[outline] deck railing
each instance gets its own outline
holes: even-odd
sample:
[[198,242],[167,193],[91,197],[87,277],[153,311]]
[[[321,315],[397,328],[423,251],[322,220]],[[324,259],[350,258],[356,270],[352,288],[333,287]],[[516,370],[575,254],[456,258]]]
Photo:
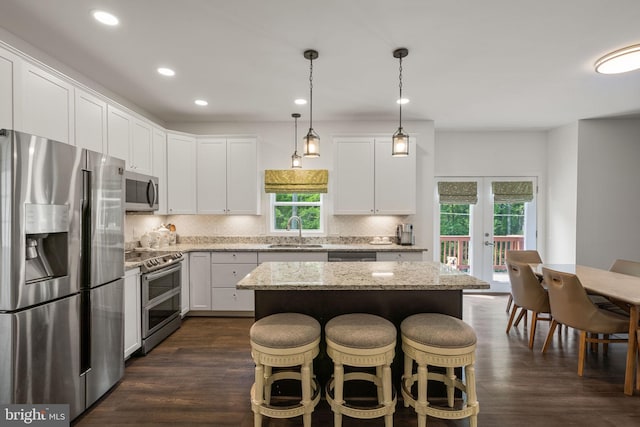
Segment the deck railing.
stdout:
[[[469,271],[469,252],[470,236],[440,236],[440,246],[441,262],[447,264],[455,266],[462,271]],[[506,252],[512,250],[520,250],[524,249],[524,236],[520,235],[511,235],[509,236],[494,236],[493,241],[493,267],[494,271],[506,271]]]

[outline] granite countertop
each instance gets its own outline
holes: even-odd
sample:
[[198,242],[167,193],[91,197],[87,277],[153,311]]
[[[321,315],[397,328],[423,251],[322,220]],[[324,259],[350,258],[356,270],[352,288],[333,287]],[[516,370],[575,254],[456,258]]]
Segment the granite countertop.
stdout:
[[409,252],[419,252],[426,251],[426,248],[414,245],[408,246],[393,244],[388,244],[384,245],[380,244],[356,243],[344,244],[326,244],[322,243],[320,247],[299,246],[285,247],[273,247],[269,244],[261,243],[183,243],[166,247],[158,250],[174,250],[186,252],[203,251],[249,251],[272,252],[318,252],[341,251],[364,252],[394,252],[398,251]]
[[235,286],[239,289],[262,290],[451,290],[474,289],[490,289],[488,283],[438,262],[345,262],[339,263],[317,262],[268,262],[260,265]]
[[[270,247],[272,244],[260,243],[235,243],[225,242],[223,243],[183,243],[167,246],[157,249],[141,249],[145,251],[155,251],[159,252],[174,251],[180,251],[185,253],[203,251],[236,252],[323,252],[338,251],[361,252],[420,252],[427,251],[426,248],[414,245],[408,246],[393,244],[386,244],[386,245],[362,243],[336,244],[326,244],[322,243],[320,247]],[[129,270],[140,266],[142,262],[125,262],[125,270]],[[142,248],[135,248],[136,251]]]

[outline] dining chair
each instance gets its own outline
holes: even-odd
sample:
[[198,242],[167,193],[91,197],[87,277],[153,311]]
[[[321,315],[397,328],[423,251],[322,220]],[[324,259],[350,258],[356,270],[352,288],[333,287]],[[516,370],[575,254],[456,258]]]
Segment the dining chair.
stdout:
[[[628,304],[611,298],[607,298],[597,295],[590,295],[590,297],[595,304],[600,308],[620,314],[628,316],[630,308]],[[640,262],[626,260],[620,259],[616,259],[609,269],[608,271],[629,275],[640,277]]]
[[[506,254],[506,261],[512,261],[528,263],[542,263],[542,260],[537,250],[509,250]],[[512,306],[513,300],[513,296],[514,295],[510,294],[508,299],[506,311],[510,313]],[[518,317],[514,325],[517,326],[522,318],[528,312],[525,310],[521,310],[521,313]]]
[[[507,267],[512,290],[513,302],[513,309],[510,315],[506,331],[507,334],[510,331],[517,309],[532,311],[528,348],[533,348],[534,341],[537,323],[539,321],[551,321],[549,298],[547,292],[543,287],[527,262],[507,261]],[[546,316],[540,316],[540,314],[546,314]]]
[[[576,275],[560,272],[543,267],[543,276],[548,292],[552,318],[553,318],[550,329],[542,349],[543,354],[547,349],[555,329],[558,324],[566,325],[580,331],[578,363],[578,376],[583,375],[587,343],[601,343],[605,344],[621,342],[627,342],[627,338],[608,338],[612,334],[623,334],[628,335],[629,327],[629,320],[624,316],[599,308],[593,303]],[[601,333],[604,338],[598,338]]]

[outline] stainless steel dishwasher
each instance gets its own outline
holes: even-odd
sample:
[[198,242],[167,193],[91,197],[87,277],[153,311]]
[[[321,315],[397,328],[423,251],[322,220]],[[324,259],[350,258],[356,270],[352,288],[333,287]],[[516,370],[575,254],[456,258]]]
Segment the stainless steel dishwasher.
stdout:
[[328,262],[376,262],[376,252],[363,252],[341,251],[330,251],[328,254]]

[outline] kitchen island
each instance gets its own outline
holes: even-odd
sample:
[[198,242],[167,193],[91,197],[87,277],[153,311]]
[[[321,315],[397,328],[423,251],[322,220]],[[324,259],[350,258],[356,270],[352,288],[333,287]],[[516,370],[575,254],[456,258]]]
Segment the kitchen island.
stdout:
[[[441,313],[462,318],[462,292],[466,289],[489,289],[488,283],[450,267],[436,262],[348,262],[338,263],[316,262],[268,262],[260,265],[235,285],[239,289],[255,290],[255,316],[256,320],[275,313],[292,312],[307,314],[317,319],[323,328],[328,320],[342,314],[362,312],[379,315],[393,322],[398,328],[403,319],[413,314],[427,312]],[[315,364],[317,376],[322,382],[331,376],[331,362],[322,350]],[[394,383],[398,386],[402,365],[401,341],[398,335],[396,355],[392,368],[394,373]]]

